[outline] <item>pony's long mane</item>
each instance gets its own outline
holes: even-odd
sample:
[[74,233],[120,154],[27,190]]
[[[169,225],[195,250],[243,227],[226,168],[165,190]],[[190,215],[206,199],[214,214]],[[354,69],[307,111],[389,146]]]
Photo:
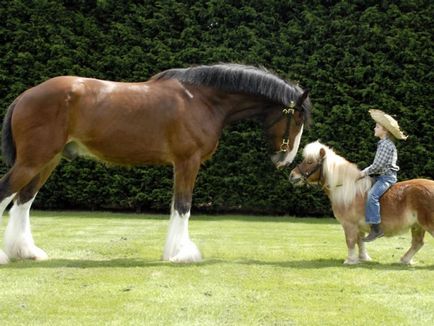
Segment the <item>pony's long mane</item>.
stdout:
[[[297,84],[290,83],[269,72],[264,68],[260,68],[237,64],[217,64],[208,66],[204,65],[181,69],[171,69],[161,72],[152,78],[156,80],[163,79],[176,79],[186,84],[199,85],[217,88],[229,92],[237,92],[260,96],[283,106],[288,106],[291,101],[295,101],[303,91]],[[306,120],[310,116],[311,102],[307,98],[303,105]]]
[[339,205],[343,204],[347,206],[352,203],[357,195],[365,194],[371,187],[372,183],[370,178],[359,179],[359,175],[360,171],[356,165],[348,161],[334,152],[331,148],[317,141],[307,145],[303,151],[303,157],[306,159],[311,159],[315,161],[320,161],[320,148],[324,149],[326,154],[325,153],[323,164],[323,174],[326,185],[330,192],[330,198],[332,202]]

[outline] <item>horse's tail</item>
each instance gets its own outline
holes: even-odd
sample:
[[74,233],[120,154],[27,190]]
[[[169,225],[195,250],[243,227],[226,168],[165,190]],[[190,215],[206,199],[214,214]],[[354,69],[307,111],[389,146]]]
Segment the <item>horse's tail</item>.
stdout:
[[14,109],[19,99],[16,99],[9,107],[6,113],[3,123],[1,144],[2,150],[2,158],[4,162],[7,166],[11,166],[14,164],[16,157],[16,150],[14,141],[12,133],[12,128],[11,124],[12,116]]

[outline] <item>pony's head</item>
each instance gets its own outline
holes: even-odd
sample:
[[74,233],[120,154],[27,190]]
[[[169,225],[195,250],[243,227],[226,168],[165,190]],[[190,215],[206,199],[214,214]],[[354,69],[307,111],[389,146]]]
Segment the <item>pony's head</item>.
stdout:
[[279,110],[273,110],[266,116],[265,121],[266,128],[269,135],[274,152],[271,159],[277,168],[282,168],[292,163],[297,153],[303,131],[304,126],[309,119],[311,104],[308,95],[308,90],[302,91],[300,87],[300,94],[296,100],[290,101],[289,106]]
[[348,161],[344,158],[338,155],[330,148],[317,141],[307,145],[303,151],[303,161],[292,170],[290,174],[290,181],[296,185],[309,184],[318,184],[329,193],[331,200],[336,203],[347,205],[351,203],[357,194],[363,194],[371,188],[371,178],[359,178],[360,172],[356,165]]
[[308,144],[303,150],[303,161],[292,170],[289,177],[291,182],[296,185],[322,183],[324,176],[324,161],[328,153],[329,154],[334,154],[332,150],[328,147],[322,144],[318,141]]

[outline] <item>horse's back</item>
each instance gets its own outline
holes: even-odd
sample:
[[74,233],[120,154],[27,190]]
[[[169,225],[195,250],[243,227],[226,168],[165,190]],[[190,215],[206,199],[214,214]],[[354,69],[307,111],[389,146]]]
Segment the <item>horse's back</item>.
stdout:
[[409,222],[412,220],[416,221],[428,230],[434,230],[434,181],[426,179],[413,179],[405,181],[399,182],[393,185],[380,199],[382,216],[386,215],[392,219],[397,221],[401,218],[405,218]]
[[412,179],[410,180],[402,181],[395,184],[385,193],[381,199],[383,201],[393,202],[397,204],[402,202],[409,206],[419,205],[423,204],[427,207],[432,207],[434,212],[434,181],[427,179]]

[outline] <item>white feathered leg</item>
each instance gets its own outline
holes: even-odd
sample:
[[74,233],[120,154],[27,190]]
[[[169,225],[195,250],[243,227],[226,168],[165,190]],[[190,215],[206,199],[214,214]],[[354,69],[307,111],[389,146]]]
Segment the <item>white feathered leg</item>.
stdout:
[[11,203],[16,194],[12,194],[11,196],[7,197],[0,202],[0,223],[3,216],[3,214],[8,205]]
[[23,204],[18,204],[15,202],[9,213],[10,213],[10,218],[5,234],[5,253],[11,258],[27,259],[44,260],[48,259],[47,254],[41,249],[36,246],[32,236],[30,224],[30,208],[35,197]]
[[[4,212],[7,207],[12,201],[16,194],[12,194],[11,196],[7,197],[0,202],[0,223],[1,223],[3,215]],[[3,251],[4,250],[0,250],[0,265],[5,264],[6,264],[9,262],[9,258],[8,257]]]
[[166,260],[177,263],[184,263],[197,262],[203,260],[200,252],[196,245],[190,240],[188,226],[190,215],[190,211],[183,215],[180,215],[177,210],[172,209],[172,213],[170,219],[168,233],[163,255],[163,260]]

